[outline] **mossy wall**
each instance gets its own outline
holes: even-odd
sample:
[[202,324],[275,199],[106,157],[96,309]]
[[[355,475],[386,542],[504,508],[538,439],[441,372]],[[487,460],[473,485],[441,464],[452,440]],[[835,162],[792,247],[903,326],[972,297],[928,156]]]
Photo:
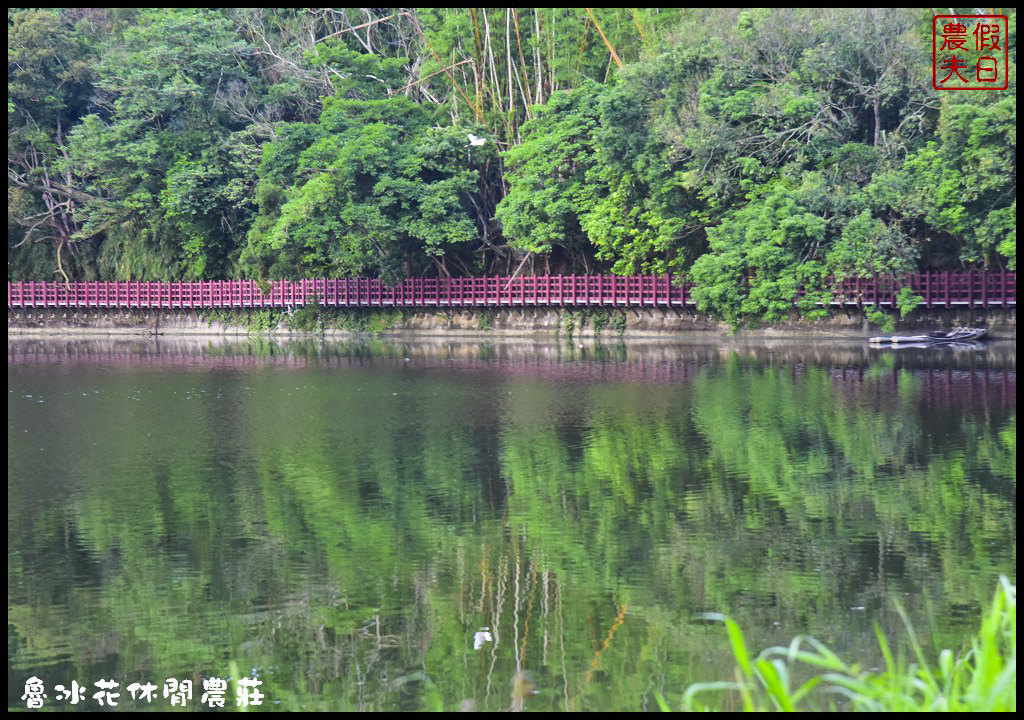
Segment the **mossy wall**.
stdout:
[[[555,336],[565,339],[596,336],[609,337],[675,336],[682,334],[757,336],[786,336],[809,335],[856,337],[880,334],[878,326],[870,323],[863,313],[853,310],[832,312],[829,318],[816,321],[795,319],[768,327],[743,329],[732,333],[727,325],[690,311],[653,308],[608,309],[600,308],[519,308],[446,310],[395,310],[381,309],[343,310],[308,307],[291,310],[277,309],[218,311],[127,311],[44,309],[8,310],[8,332],[18,334],[85,333],[112,334],[211,334],[224,335],[267,334],[385,335],[396,334],[438,335]],[[1015,308],[974,310],[964,309],[917,309],[908,319],[895,321],[896,333],[908,334],[963,325],[988,327],[991,337],[1015,339]]]

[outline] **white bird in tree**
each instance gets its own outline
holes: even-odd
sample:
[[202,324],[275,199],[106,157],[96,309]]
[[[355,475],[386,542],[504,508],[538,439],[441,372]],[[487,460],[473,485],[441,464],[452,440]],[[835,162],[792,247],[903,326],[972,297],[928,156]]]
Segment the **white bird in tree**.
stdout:
[[474,135],[471,132],[468,136],[469,142],[471,146],[480,146],[484,145],[487,141],[485,138],[481,138]]

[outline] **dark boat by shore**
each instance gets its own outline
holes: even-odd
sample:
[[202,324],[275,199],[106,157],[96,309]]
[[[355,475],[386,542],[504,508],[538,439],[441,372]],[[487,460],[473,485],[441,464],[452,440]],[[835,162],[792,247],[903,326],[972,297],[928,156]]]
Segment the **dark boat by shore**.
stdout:
[[977,328],[957,327],[948,332],[937,331],[922,335],[904,336],[883,336],[870,338],[868,343],[891,344],[908,344],[912,343],[918,346],[932,346],[956,343],[966,343],[979,340],[985,336],[988,331],[984,328]]

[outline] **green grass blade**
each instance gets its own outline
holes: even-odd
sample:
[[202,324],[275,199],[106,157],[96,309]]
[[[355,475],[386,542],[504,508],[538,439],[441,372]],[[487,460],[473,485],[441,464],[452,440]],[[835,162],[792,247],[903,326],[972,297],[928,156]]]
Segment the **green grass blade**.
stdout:
[[654,698],[659,708],[663,712],[669,712],[671,711],[670,707],[663,696],[660,691],[654,691]]
[[788,712],[795,712],[795,707],[790,696],[787,684],[784,680],[785,668],[780,661],[778,666],[767,660],[757,660],[756,666],[762,681],[771,699],[775,701],[779,708]]

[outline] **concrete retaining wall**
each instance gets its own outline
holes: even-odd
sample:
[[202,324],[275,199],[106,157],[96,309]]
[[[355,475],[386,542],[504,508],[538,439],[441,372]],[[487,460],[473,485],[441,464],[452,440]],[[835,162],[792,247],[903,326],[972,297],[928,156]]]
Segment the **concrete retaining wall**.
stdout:
[[[437,336],[560,337],[593,337],[596,331],[603,337],[766,337],[822,336],[855,338],[881,334],[877,326],[870,325],[861,312],[836,310],[827,320],[811,321],[796,319],[767,327],[737,330],[734,334],[727,325],[689,311],[654,308],[618,309],[595,309],[503,308],[443,311],[423,310],[407,311],[358,310],[344,313],[324,312],[316,324],[325,335],[342,337],[363,334]],[[184,335],[247,335],[252,332],[277,335],[307,335],[316,333],[293,329],[300,324],[296,316],[280,310],[269,324],[265,313],[260,323],[247,311],[218,314],[189,311],[126,311],[35,309],[8,312],[8,333],[24,335],[80,334],[121,335],[177,334]],[[971,309],[918,309],[905,321],[896,321],[896,333],[906,334],[964,326],[987,326],[990,338],[1015,339],[1015,309],[969,310]]]

